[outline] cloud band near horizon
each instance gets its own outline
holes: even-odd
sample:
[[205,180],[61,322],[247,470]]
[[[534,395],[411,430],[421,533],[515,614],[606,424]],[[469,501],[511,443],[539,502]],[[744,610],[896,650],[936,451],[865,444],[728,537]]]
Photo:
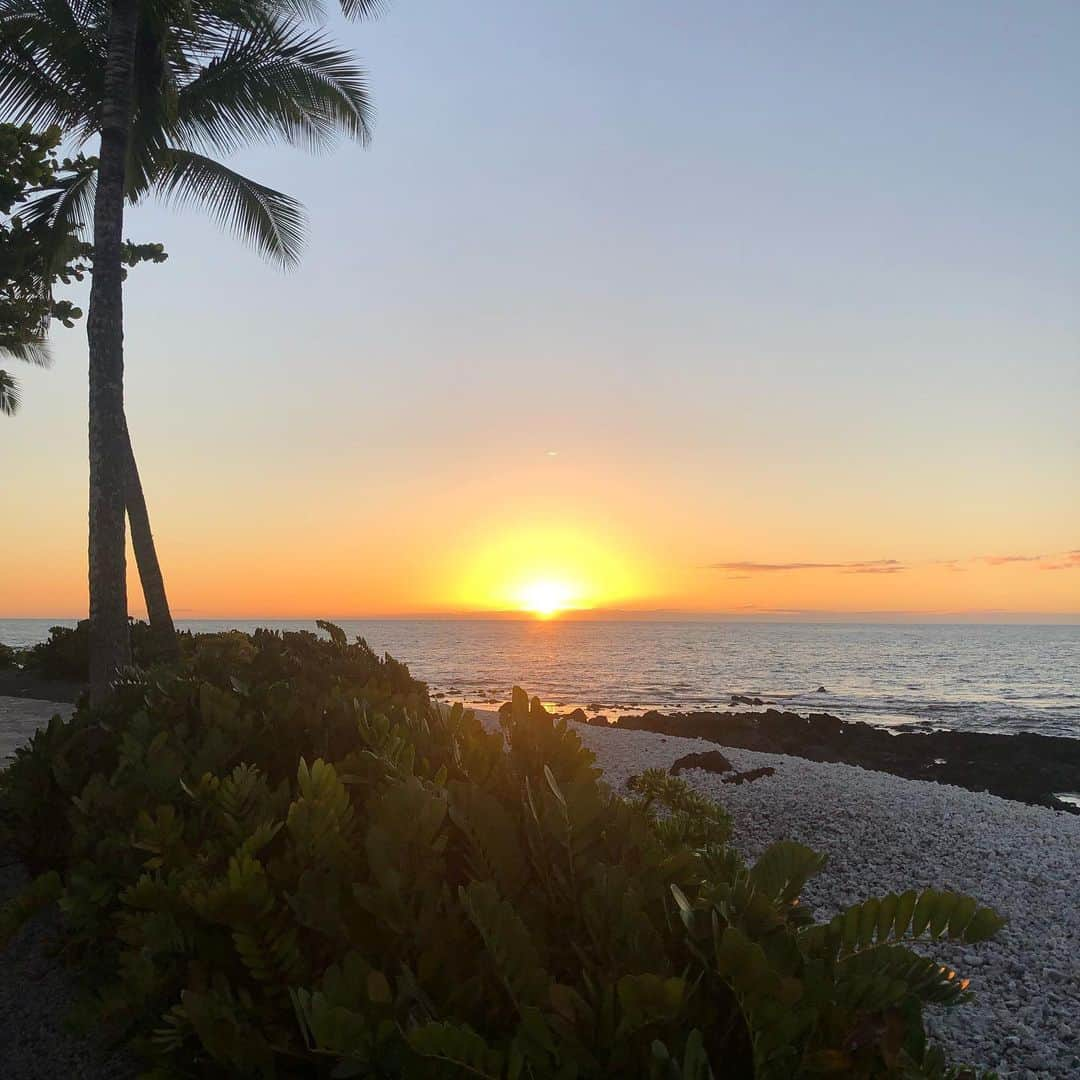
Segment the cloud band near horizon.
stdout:
[[[893,574],[907,572],[912,565],[896,559],[872,559],[841,562],[813,562],[809,561],[773,563],[744,560],[723,561],[707,564],[706,569],[725,571],[743,577],[760,574],[829,570],[852,574]],[[1035,564],[1042,570],[1057,570],[1080,569],[1080,548],[1054,554],[1012,554],[975,556],[964,559],[933,561],[922,565],[944,565],[958,570],[962,562],[979,563],[995,567],[1016,565]]]
[[866,560],[847,562],[809,562],[767,563],[751,561],[742,561],[720,562],[709,564],[707,568],[750,574],[816,570],[836,570],[847,573],[888,574],[902,572],[908,568],[898,560],[890,559],[882,560]]

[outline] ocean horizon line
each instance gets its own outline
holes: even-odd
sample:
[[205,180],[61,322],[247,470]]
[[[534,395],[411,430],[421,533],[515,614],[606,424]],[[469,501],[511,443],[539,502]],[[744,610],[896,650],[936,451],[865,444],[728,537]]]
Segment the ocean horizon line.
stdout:
[[[175,622],[291,623],[325,621],[358,622],[511,622],[534,623],[584,622],[731,623],[738,624],[768,623],[818,625],[1005,625],[1009,626],[1080,625],[1080,612],[930,611],[868,611],[786,610],[751,612],[700,612],[675,609],[570,609],[545,618],[525,611],[381,613],[370,614],[316,613],[290,614],[205,614],[173,610]],[[87,618],[86,614],[53,614],[44,615],[0,615],[0,622],[76,622]],[[141,620],[147,619],[146,611],[133,611],[130,617]]]

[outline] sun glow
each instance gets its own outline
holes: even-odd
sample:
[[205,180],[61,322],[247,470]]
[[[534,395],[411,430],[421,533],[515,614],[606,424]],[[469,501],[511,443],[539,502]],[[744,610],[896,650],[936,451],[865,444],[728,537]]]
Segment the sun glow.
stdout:
[[529,611],[542,618],[550,618],[573,605],[574,591],[573,587],[564,582],[548,579],[541,579],[528,582],[519,589],[519,600],[522,610]]
[[499,612],[527,612],[543,619],[622,603],[640,594],[639,576],[635,568],[611,540],[574,527],[539,522],[486,538],[463,560],[457,587],[458,603],[471,610]]

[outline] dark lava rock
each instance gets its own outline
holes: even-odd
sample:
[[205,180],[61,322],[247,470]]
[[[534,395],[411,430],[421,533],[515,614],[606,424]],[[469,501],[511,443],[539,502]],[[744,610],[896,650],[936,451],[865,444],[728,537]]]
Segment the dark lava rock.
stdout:
[[609,721],[607,716],[603,714],[599,714],[593,716],[588,719],[587,723],[592,726],[609,727]]
[[584,710],[580,708],[577,708],[566,715],[566,719],[579,723],[586,724],[590,721]]
[[775,768],[766,766],[740,772],[737,772],[730,776],[725,776],[721,778],[721,783],[740,785],[745,782],[750,783],[762,778],[774,775],[776,771]]
[[823,685],[819,685],[816,692],[819,693],[829,693]]
[[585,708],[587,712],[598,713],[601,709],[601,704],[594,703],[589,705]]
[[828,732],[834,735],[841,734],[844,726],[843,721],[836,717],[825,713],[811,713],[808,718],[808,722],[816,725],[820,730]]
[[899,734],[863,723],[845,721],[826,713],[814,713],[807,717],[770,708],[764,712],[698,712],[663,714],[653,711],[641,716],[619,716],[617,727],[652,731],[665,735],[704,739],[720,745],[795,756],[810,760],[846,763],[913,779],[930,780],[991,793],[1017,801],[1078,813],[1080,809],[1055,798],[1055,792],[1080,791],[1080,739],[1030,734],[994,734],[937,730],[925,732],[907,730]]
[[684,756],[673,763],[669,770],[670,775],[677,775],[685,769],[698,768],[713,773],[723,773],[733,770],[731,762],[719,751],[709,751],[702,753],[694,753]]

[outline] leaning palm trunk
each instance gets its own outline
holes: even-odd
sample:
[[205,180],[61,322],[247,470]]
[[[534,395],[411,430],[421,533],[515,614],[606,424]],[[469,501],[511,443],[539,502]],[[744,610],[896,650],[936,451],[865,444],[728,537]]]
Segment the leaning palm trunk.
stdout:
[[89,575],[90,625],[90,693],[93,704],[103,701],[117,672],[130,661],[126,589],[125,504],[128,459],[123,396],[123,315],[121,254],[127,150],[131,119],[136,28],[136,0],[112,0],[102,106],[98,179],[94,210],[94,267],[87,326],[89,349]]
[[177,647],[174,625],[168,603],[163,576],[158,558],[150,524],[149,514],[129,433],[125,425],[125,440],[127,460],[126,477],[126,504],[134,554],[139,574],[150,624],[155,659],[167,659],[176,655]]

